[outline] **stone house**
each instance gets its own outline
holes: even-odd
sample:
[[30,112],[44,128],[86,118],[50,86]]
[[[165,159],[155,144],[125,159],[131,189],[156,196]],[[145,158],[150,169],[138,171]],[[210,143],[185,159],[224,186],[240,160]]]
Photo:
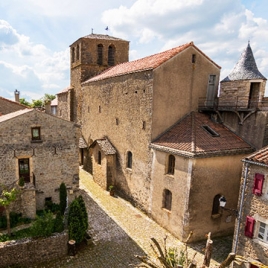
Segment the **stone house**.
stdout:
[[243,159],[243,173],[241,181],[238,210],[238,217],[236,224],[233,245],[233,252],[235,252],[239,255],[244,256],[252,264],[246,267],[255,267],[254,262],[260,262],[266,265],[268,264],[268,147],[265,147],[248,156]]
[[[195,229],[194,240],[202,239],[205,232],[212,231],[214,236],[229,234],[233,231],[234,218],[219,209],[219,196],[225,194],[234,207],[237,203],[242,165],[240,159],[257,147],[266,144],[266,117],[264,91],[266,79],[259,73],[249,45],[236,73],[241,73],[241,68],[248,77],[234,75],[221,82],[221,95],[217,98],[220,72],[220,67],[191,42],[132,62],[128,62],[128,54],[129,42],[106,35],[91,34],[77,40],[70,46],[71,62],[71,82],[69,87],[58,94],[58,116],[82,124],[82,135],[80,139],[80,164],[93,175],[94,180],[107,190],[111,184],[116,187],[117,193],[143,210],[180,239],[186,238],[190,230]],[[156,143],[177,127],[176,126],[187,129],[183,136],[171,136],[172,141],[162,145]],[[234,105],[232,92],[239,96],[241,90],[244,97],[248,99],[248,105]],[[170,176],[168,162],[173,164],[174,175]],[[257,97],[257,106],[252,104]],[[177,144],[183,147],[176,148]]]
[[2,97],[0,95],[0,116],[3,115],[28,108],[30,107],[28,107],[19,103],[19,91],[16,90],[14,93],[15,95],[15,101],[10,100]]
[[0,168],[1,172],[0,183],[7,186],[11,186],[18,182],[20,178],[23,178],[26,184],[22,192],[22,196],[20,201],[16,208],[25,215],[31,218],[35,216],[36,209],[43,209],[46,201],[51,201],[59,204],[59,185],[64,182],[68,190],[68,198],[70,202],[74,197],[79,185],[79,180],[78,176],[79,170],[78,147],[78,142],[80,135],[80,128],[76,124],[34,109],[23,109],[15,112],[0,116]]
[[225,195],[229,200],[230,205],[236,207],[237,203],[237,195],[239,191],[239,179],[241,176],[241,160],[247,153],[252,152],[252,147],[228,129],[221,124],[212,121],[208,115],[196,112],[192,112],[184,117],[169,129],[151,143],[153,164],[151,177],[152,183],[152,192],[151,212],[152,216],[159,224],[167,229],[181,239],[186,239],[190,232],[193,231],[192,240],[203,240],[206,233],[211,232],[213,236],[218,236],[229,235],[233,233],[235,217],[229,215],[220,209],[219,204],[219,200],[220,196]]

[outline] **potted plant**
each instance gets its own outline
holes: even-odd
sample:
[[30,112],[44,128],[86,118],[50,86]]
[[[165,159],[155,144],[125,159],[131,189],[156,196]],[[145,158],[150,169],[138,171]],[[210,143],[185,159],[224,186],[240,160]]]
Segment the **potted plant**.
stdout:
[[109,188],[110,196],[114,196],[115,194],[115,187],[112,185],[110,185]]

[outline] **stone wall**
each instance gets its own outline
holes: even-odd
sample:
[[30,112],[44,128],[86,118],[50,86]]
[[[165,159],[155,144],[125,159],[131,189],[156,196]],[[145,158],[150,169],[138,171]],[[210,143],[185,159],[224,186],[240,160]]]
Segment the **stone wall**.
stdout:
[[[34,185],[36,193],[36,209],[44,209],[45,198],[51,198],[52,202],[59,203],[59,188],[61,183],[64,182],[68,190],[68,196],[70,203],[74,197],[74,192],[78,189],[79,183],[79,155],[78,142],[80,134],[80,130],[78,126],[71,122],[34,110],[30,111],[14,118],[1,122],[0,127],[0,133],[5,133],[0,140],[0,174],[1,172],[0,183],[6,185],[10,185],[19,180],[19,159],[29,159],[30,184]],[[41,139],[37,141],[32,140],[31,127],[40,127]],[[33,200],[30,196],[27,201]]]
[[25,106],[13,101],[0,97],[0,116],[2,113],[2,115],[14,112],[20,110],[25,109],[30,107]]
[[62,233],[60,234],[56,234],[52,236],[47,238],[35,239],[27,239],[16,241],[0,242],[0,267],[8,267],[12,265],[19,267],[27,267],[31,265],[37,264],[55,259],[57,259],[67,255],[68,247],[68,233]]
[[[238,254],[245,257],[250,260],[260,260],[264,264],[268,265],[268,243],[258,239],[258,235],[260,222],[262,222],[268,225],[268,218],[267,214],[268,208],[268,171],[267,167],[262,167],[257,165],[251,164],[249,168],[245,190],[245,197],[244,197],[242,214],[240,215],[241,219],[241,222],[239,227],[238,240],[236,241],[236,232],[234,238],[234,245],[237,241],[237,255]],[[265,177],[263,188],[263,192],[262,196],[258,196],[252,193],[254,185],[254,181],[255,173],[259,173],[264,175]],[[254,234],[252,238],[245,236],[245,225],[247,216],[253,217],[255,219],[254,230]],[[244,176],[241,181],[242,186],[244,182]],[[241,187],[240,192],[243,188]],[[241,199],[241,193],[240,196]]]

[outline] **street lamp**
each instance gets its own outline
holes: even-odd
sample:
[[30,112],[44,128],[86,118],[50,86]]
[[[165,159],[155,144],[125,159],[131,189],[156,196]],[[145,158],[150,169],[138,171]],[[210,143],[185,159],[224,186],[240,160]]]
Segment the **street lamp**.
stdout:
[[226,208],[225,206],[227,202],[226,198],[222,195],[219,199],[220,207],[224,210],[235,212],[234,213],[238,218],[238,210],[229,208]]

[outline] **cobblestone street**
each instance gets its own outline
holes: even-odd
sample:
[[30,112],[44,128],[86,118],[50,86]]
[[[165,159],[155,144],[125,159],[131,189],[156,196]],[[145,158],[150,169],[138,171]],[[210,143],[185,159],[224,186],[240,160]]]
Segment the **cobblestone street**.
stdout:
[[[134,255],[153,255],[150,238],[154,237],[157,241],[162,243],[165,237],[168,236],[167,243],[168,247],[177,247],[179,252],[184,245],[140,211],[121,198],[115,197],[111,197],[108,192],[96,185],[89,174],[82,169],[80,172],[80,188],[88,209],[89,221],[90,230],[93,236],[94,242],[94,246],[85,246],[79,250],[77,255],[74,257],[67,256],[63,259],[54,261],[37,267],[84,267],[101,268],[107,267],[112,268],[129,267],[130,265],[137,266],[139,262]],[[212,258],[210,267],[217,266],[219,262],[223,261],[231,250],[231,237],[220,239],[213,239],[213,246]],[[194,253],[197,252],[195,259],[199,263],[203,263],[203,251],[206,241],[200,243],[189,245],[189,257],[193,256]]]

